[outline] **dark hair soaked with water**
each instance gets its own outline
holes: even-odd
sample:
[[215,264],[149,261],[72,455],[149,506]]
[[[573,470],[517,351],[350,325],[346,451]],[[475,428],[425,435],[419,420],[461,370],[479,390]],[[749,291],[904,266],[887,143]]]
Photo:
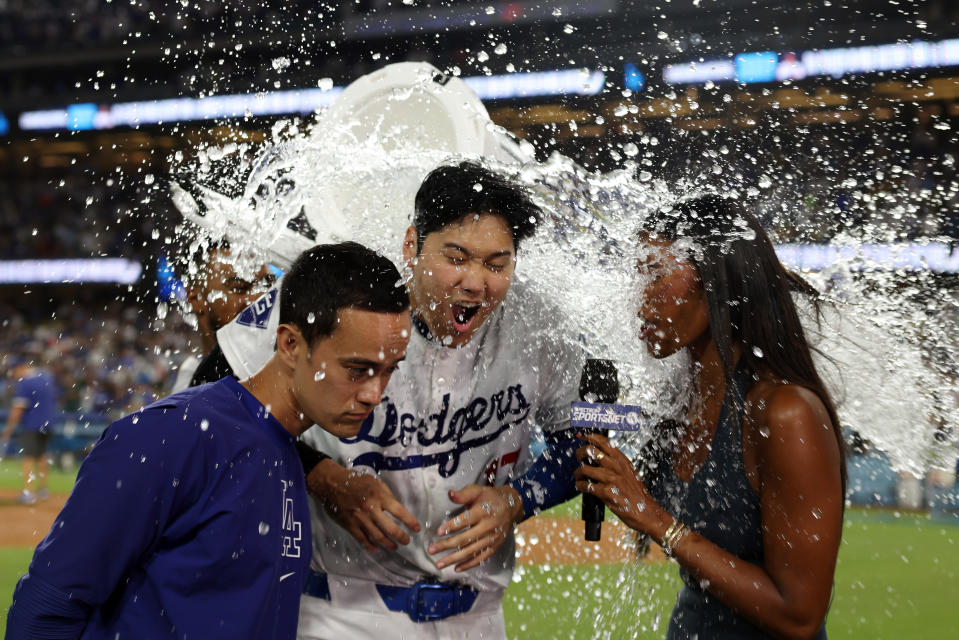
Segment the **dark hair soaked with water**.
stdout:
[[283,278],[279,303],[280,323],[295,325],[301,332],[308,346],[312,346],[315,340],[331,335],[334,331],[338,311],[346,307],[382,313],[400,313],[409,308],[410,303],[407,291],[395,266],[389,259],[354,241],[335,244],[317,245],[299,255]]
[[441,166],[431,172],[420,186],[415,198],[415,210],[412,225],[416,229],[418,238],[418,251],[427,235],[461,219],[468,214],[489,214],[501,216],[505,219],[512,233],[514,245],[517,249],[521,241],[532,235],[542,215],[540,209],[533,201],[525,188],[506,177],[476,162],[464,161],[457,164]]
[[[792,296],[796,292],[807,295],[818,313],[820,293],[807,282],[784,267],[776,256],[772,243],[756,218],[735,201],[715,195],[707,195],[656,213],[650,222],[649,233],[670,242],[688,238],[695,247],[686,258],[695,266],[705,292],[710,330],[724,368],[727,394],[731,392],[735,365],[733,361],[733,344],[738,341],[743,345],[743,357],[753,372],[767,369],[778,377],[810,390],[820,398],[828,412],[839,448],[843,496],[846,488],[845,447],[835,406],[813,362],[812,354]],[[737,406],[742,407],[744,398],[726,397]]]

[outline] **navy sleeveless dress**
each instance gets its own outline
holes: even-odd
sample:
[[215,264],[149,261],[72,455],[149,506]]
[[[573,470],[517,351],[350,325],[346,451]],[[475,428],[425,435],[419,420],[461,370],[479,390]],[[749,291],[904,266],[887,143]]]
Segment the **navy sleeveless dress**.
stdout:
[[[650,493],[664,509],[702,536],[745,561],[762,566],[763,550],[759,499],[750,486],[745,470],[742,447],[742,403],[751,381],[751,372],[742,359],[734,372],[734,386],[723,405],[709,456],[687,484],[674,473],[671,458],[672,446],[664,440],[661,445],[652,447],[646,481]],[[703,588],[685,570],[680,569],[684,586],[678,595],[667,631],[667,640],[716,640],[770,637],[747,620],[738,615]],[[826,636],[824,625],[815,638],[825,640]],[[729,396],[739,399],[739,407],[730,403]]]

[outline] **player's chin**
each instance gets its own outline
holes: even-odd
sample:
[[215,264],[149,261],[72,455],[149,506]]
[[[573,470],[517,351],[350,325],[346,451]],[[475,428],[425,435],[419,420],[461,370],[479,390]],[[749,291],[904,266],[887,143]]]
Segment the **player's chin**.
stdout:
[[349,438],[354,437],[360,432],[367,417],[369,416],[369,412],[360,414],[356,413],[352,414],[343,414],[325,429],[334,436],[341,438]]

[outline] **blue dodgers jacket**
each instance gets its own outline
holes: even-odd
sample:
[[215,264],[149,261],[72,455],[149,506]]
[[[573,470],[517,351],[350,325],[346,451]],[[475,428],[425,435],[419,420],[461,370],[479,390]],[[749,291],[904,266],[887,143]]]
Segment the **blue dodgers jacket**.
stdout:
[[294,449],[294,438],[234,378],[225,379],[176,394],[109,425],[80,470],[74,490],[49,532],[37,548],[27,574],[17,584],[5,634],[8,640],[55,638],[161,638],[204,639],[209,638],[294,639],[300,598],[310,559],[310,522],[303,471]]

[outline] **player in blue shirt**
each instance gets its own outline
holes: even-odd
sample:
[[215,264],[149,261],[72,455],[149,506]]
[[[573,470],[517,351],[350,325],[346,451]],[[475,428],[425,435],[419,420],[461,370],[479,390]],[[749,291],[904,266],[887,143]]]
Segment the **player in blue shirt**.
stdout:
[[262,370],[243,381],[227,378],[170,396],[109,426],[78,473],[76,487],[15,589],[6,635],[7,640],[50,638],[207,638],[294,639],[299,603],[311,553],[311,536],[303,470],[294,448],[294,439],[315,423],[338,437],[355,437],[405,353],[410,332],[409,301],[393,263],[356,243],[316,246],[299,257],[283,280],[275,354]]
[[57,399],[56,382],[49,372],[33,367],[29,362],[15,364],[11,371],[13,379],[17,380],[12,404],[6,425],[0,437],[0,457],[7,451],[9,439],[18,425],[21,430],[20,439],[23,449],[22,471],[24,486],[20,498],[21,503],[34,504],[38,497],[42,499],[48,496],[47,481],[49,464],[45,452],[58,413],[56,405]]

